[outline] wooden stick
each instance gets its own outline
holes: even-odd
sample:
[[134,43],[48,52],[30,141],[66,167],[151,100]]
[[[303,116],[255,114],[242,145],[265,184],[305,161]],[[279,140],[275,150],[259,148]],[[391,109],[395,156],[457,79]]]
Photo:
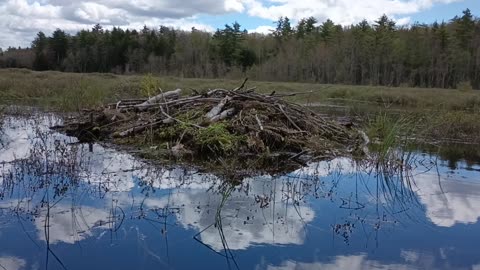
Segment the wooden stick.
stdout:
[[300,131],[303,132],[303,131],[291,118],[285,111],[283,108],[283,106],[279,104],[277,104],[277,106],[284,115],[290,122],[292,125]]
[[262,125],[261,121],[256,113],[255,117],[257,122],[259,126],[261,131],[265,130],[264,129],[263,125]]
[[223,120],[233,115],[235,111],[235,109],[234,108],[230,108],[215,116],[211,119],[210,120],[211,123]]
[[170,119],[179,123],[187,125],[190,125],[200,129],[203,129],[204,127],[194,124],[184,122],[171,116],[164,111],[162,107],[160,107],[161,113],[166,117],[168,118],[166,119]]
[[221,113],[221,112],[223,108],[232,98],[233,97],[227,96],[225,98],[221,100],[219,104],[211,109],[206,115],[206,119],[207,118],[211,121],[214,117]]
[[150,105],[155,104],[163,100],[168,99],[177,98],[180,96],[181,90],[182,89],[176,89],[176,90],[163,93],[155,96],[149,99],[143,103],[134,106],[134,107],[141,111],[142,111],[149,107],[147,106]]
[[244,88],[247,81],[248,81],[248,77],[246,78],[245,78],[241,86],[234,89],[231,91],[235,92]]
[[289,97],[293,96],[309,94],[313,93],[313,91],[300,92],[296,92],[287,94],[275,94],[275,90],[270,96],[277,97]]
[[168,118],[162,120],[147,124],[143,125],[135,126],[126,130],[122,132],[115,133],[114,132],[113,137],[119,137],[121,138],[129,136],[136,133],[142,132],[148,128],[150,128],[158,126],[164,124],[168,124],[173,122],[173,119]]
[[212,96],[214,94],[221,92],[229,92],[229,90],[218,88],[216,89],[215,89],[208,91],[206,95],[208,96]]
[[[170,101],[168,101],[164,103],[157,103],[143,106],[146,108],[145,110],[153,108],[157,108],[163,106],[177,106],[186,104],[194,102],[218,102],[222,100],[219,98],[202,98],[202,96],[192,96],[194,97],[190,97],[182,99],[178,99]],[[129,108],[133,108],[136,106],[121,106],[118,108],[125,108],[123,109]]]

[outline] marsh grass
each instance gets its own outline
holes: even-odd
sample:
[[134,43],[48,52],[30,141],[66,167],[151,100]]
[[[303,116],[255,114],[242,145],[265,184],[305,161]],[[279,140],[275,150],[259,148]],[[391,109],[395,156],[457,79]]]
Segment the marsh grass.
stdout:
[[117,93],[121,93],[125,95],[137,96],[137,91],[133,85],[137,85],[136,80],[109,74],[83,74],[63,73],[51,71],[45,72],[37,72],[26,70],[8,69],[6,70],[0,70],[0,97],[3,103],[19,105],[28,105],[39,106],[44,108],[55,109],[70,111],[96,106],[116,97]]
[[393,156],[398,155],[397,151],[401,149],[408,149],[410,144],[412,143],[412,136],[416,136],[419,131],[419,118],[414,115],[394,115],[386,113],[379,113],[368,121],[366,130],[369,137],[372,140],[371,149],[377,156],[378,160],[392,160]]
[[[102,103],[116,101],[120,98],[131,98],[152,95],[158,87],[165,91],[177,88],[182,88],[187,92],[193,89],[200,90],[220,88],[232,89],[242,83],[236,80],[220,79],[195,79],[171,77],[157,77],[153,75],[123,75],[92,73],[88,74],[64,73],[52,71],[38,72],[22,69],[0,69],[0,98],[10,103],[36,105],[65,110],[75,110],[79,108],[91,107]],[[467,110],[471,112],[480,112],[480,91],[457,91],[450,89],[429,89],[400,87],[396,88],[388,87],[313,84],[307,83],[295,83],[250,81],[247,87],[257,87],[257,91],[265,93],[273,92],[286,94],[296,92],[304,92],[303,94],[288,98],[289,100],[305,104],[312,103],[340,103],[348,105],[363,103],[373,106],[388,108],[396,107],[421,109],[430,108],[453,110]]]
[[464,92],[469,92],[473,90],[473,89],[472,85],[470,81],[463,81],[457,84],[457,90]]
[[480,143],[480,113],[471,113],[463,111],[438,111],[436,112],[425,116],[424,134],[428,137],[441,138],[451,141],[457,141],[467,143]]

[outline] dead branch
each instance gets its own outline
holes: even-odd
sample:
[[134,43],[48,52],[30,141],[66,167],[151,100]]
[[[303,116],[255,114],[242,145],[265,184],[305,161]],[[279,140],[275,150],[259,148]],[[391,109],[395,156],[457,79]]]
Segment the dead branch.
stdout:
[[121,132],[114,133],[113,136],[119,138],[127,137],[135,134],[140,133],[150,128],[154,128],[160,125],[168,124],[173,123],[173,119],[172,118],[168,118],[162,120],[142,125],[135,126]]
[[212,123],[220,121],[226,119],[234,114],[235,110],[234,108],[229,108],[231,109],[228,109],[219,114],[218,114],[210,119],[210,123],[211,121]]
[[230,96],[226,96],[225,98],[221,100],[219,104],[211,109],[206,115],[205,117],[211,121],[215,117],[219,114],[220,114],[224,106],[232,99]]
[[244,88],[246,83],[247,83],[248,79],[249,78],[245,78],[242,84],[240,84],[242,85],[232,90],[234,92],[235,92]]
[[289,121],[292,125],[300,131],[303,132],[303,131],[293,120],[285,111],[283,108],[283,106],[279,104],[277,104],[277,106],[284,115]]
[[150,105],[158,103],[161,101],[165,101],[167,99],[174,99],[179,97],[181,92],[181,89],[176,89],[176,90],[163,93],[160,94],[155,96],[140,104],[134,106],[136,108],[141,111],[145,110]]
[[261,131],[265,130],[264,129],[263,125],[262,125],[261,121],[258,116],[258,114],[256,114],[255,117],[257,122],[259,126]]

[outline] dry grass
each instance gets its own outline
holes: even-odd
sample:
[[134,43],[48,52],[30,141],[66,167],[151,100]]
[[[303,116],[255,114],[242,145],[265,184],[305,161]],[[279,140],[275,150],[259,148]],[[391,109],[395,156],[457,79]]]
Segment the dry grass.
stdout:
[[[62,73],[53,71],[39,72],[21,69],[2,69],[0,73],[0,98],[5,102],[45,106],[46,107],[67,110],[76,110],[80,108],[94,106],[107,102],[125,98],[142,96],[144,92],[141,88],[143,76],[131,75]],[[278,93],[309,92],[290,98],[293,101],[304,103],[341,103],[349,105],[363,103],[388,109],[394,107],[408,108],[458,110],[466,110],[470,112],[480,112],[480,91],[458,91],[451,89],[440,89],[402,88],[362,86],[312,84],[302,83],[266,82],[252,81],[247,85],[258,87],[259,91],[266,93],[274,92]],[[194,79],[167,77],[157,78],[158,85],[165,90],[171,90],[175,88],[194,89],[235,88],[242,82],[234,80],[218,79]]]

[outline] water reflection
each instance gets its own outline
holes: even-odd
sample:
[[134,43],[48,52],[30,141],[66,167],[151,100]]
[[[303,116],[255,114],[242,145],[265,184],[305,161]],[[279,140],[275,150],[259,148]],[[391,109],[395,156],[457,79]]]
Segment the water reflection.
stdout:
[[403,264],[383,264],[380,262],[368,259],[366,253],[361,255],[343,256],[338,256],[334,258],[331,262],[322,263],[318,262],[314,263],[306,263],[291,261],[287,261],[283,263],[279,266],[268,266],[267,269],[270,270],[312,270],[316,269],[329,270],[348,269],[353,270],[380,269],[400,270],[415,269],[420,269],[415,266],[411,265]]
[[449,264],[445,253],[441,250],[438,252],[441,257],[437,257],[432,251],[426,252],[421,252],[410,250],[401,250],[400,254],[401,262],[395,263],[387,263],[371,259],[369,259],[369,254],[361,253],[356,255],[340,256],[335,256],[324,262],[308,262],[286,261],[283,262],[278,265],[257,265],[256,269],[281,270],[302,270],[325,269],[329,270],[348,269],[355,270],[378,269],[404,270],[417,269],[478,269],[478,265],[473,265],[470,267],[464,268],[462,267],[458,268],[454,265]]
[[458,223],[467,224],[476,223],[480,215],[480,184],[476,181],[471,181],[477,179],[468,179],[466,176],[460,177],[453,175],[448,175],[445,177],[433,174],[423,174],[418,176],[415,182],[417,187],[416,192],[421,202],[426,208],[426,212],[427,216],[435,225],[445,227],[451,227]]
[[[136,268],[152,268],[159,265],[166,268],[182,269],[201,268],[222,269],[226,267],[242,269],[426,269],[440,267],[454,260],[450,253],[463,256],[461,267],[470,268],[478,262],[461,230],[441,231],[446,227],[454,228],[460,224],[475,226],[468,232],[478,232],[480,187],[475,170],[452,172],[449,168],[436,166],[435,157],[416,155],[404,156],[403,161],[380,165],[340,158],[327,162],[319,162],[285,175],[246,178],[240,183],[233,184],[220,177],[199,172],[193,168],[153,166],[128,154],[98,145],[93,145],[93,151],[86,145],[76,144],[76,140],[51,131],[47,128],[62,121],[54,116],[40,115],[33,119],[5,118],[3,138],[4,147],[0,154],[0,250],[10,251],[16,257],[0,255],[0,265],[8,269],[32,268],[35,263],[41,268],[83,269],[111,263],[118,269],[128,269],[127,258]],[[93,255],[106,254],[94,262],[80,260],[83,253]],[[2,236],[3,231],[22,240],[16,244]],[[431,254],[424,251],[433,248],[444,251]],[[449,244],[437,240],[439,231]],[[192,260],[181,259],[186,251]],[[78,253],[76,247],[89,246]]]
[[0,257],[0,269],[15,270],[20,270],[25,269],[26,263],[26,261],[16,257],[6,256],[4,257]]

